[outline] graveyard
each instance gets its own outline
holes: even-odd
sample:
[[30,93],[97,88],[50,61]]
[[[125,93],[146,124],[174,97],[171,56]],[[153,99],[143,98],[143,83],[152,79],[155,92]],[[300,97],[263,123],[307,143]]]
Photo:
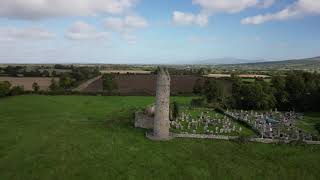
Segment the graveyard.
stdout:
[[227,110],[225,113],[232,118],[245,123],[249,126],[255,131],[263,138],[276,139],[284,140],[289,142],[294,140],[299,141],[319,141],[318,133],[311,133],[302,129],[297,126],[297,124],[302,122],[305,116],[301,113],[297,113],[293,111],[287,112],[280,112],[276,110],[274,111],[259,111],[261,112],[254,111],[232,110]]
[[180,116],[170,123],[171,132],[186,134],[211,134],[215,135],[236,136],[254,136],[255,134],[251,129],[244,126],[238,122],[212,109],[206,108],[193,108],[188,106],[182,108]]
[[[1,179],[88,179],[103,179],[107,177],[111,179],[207,179],[211,178],[220,179],[235,179],[239,178],[250,179],[274,179],[280,177],[284,179],[320,179],[319,173],[320,147],[316,145],[268,144],[249,142],[242,143],[234,141],[203,139],[175,138],[169,141],[160,142],[148,140],[145,136],[145,130],[134,128],[134,112],[145,107],[154,102],[154,97],[144,97],[134,96],[128,97],[104,96],[55,96],[23,95],[25,96],[8,97],[0,100],[0,169]],[[182,106],[189,106],[192,97],[170,97],[171,102],[175,101]],[[185,115],[189,114],[195,118],[208,110],[182,110]],[[219,119],[224,118],[212,111],[211,117]],[[307,113],[303,115],[303,119],[308,119],[314,115]],[[231,129],[234,123],[238,127],[235,121],[231,121]],[[242,132],[247,131],[243,127]]]
[[135,113],[135,118],[134,127],[148,129],[146,133],[146,137],[152,140],[161,141],[166,141],[176,137],[183,138],[205,138],[231,140],[240,139],[250,141],[265,143],[302,143],[320,145],[319,135],[306,132],[296,126],[296,123],[303,120],[303,114],[294,111],[286,112],[279,112],[277,109],[268,111],[257,111],[229,110],[225,110],[219,106],[215,108],[194,108],[197,106],[184,106],[181,113],[179,106],[176,102],[170,104],[170,84],[171,79],[167,68],[159,68],[157,75],[156,99],[155,104],[150,105],[143,111],[140,110]]

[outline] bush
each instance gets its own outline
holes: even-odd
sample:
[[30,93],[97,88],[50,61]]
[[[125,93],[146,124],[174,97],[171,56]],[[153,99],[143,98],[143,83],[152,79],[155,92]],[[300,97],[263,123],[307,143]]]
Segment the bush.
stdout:
[[36,92],[38,92],[40,89],[40,85],[39,87],[38,83],[34,82],[32,85],[33,90]]
[[215,110],[220,113],[224,114],[225,112],[225,110],[223,108],[219,107],[218,106]]
[[12,87],[12,89],[10,91],[10,95],[13,96],[20,95],[24,93],[24,87],[22,86],[16,86]]
[[244,144],[249,142],[251,140],[247,137],[242,135],[239,135],[238,138],[232,140],[232,141],[237,143],[240,144]]
[[108,74],[104,74],[102,80],[103,78],[103,90],[108,92],[111,93],[115,90],[119,89],[118,88],[118,86],[116,82],[117,81],[115,81],[113,76]]
[[171,106],[173,108],[170,108],[172,113],[172,118],[173,120],[179,117],[180,109],[179,104],[175,101],[174,101]]
[[5,82],[0,82],[0,97],[4,97],[8,95],[9,95],[10,91],[11,84],[7,81],[3,81]]
[[50,83],[49,89],[52,91],[57,91],[59,89],[59,85],[58,84],[53,77],[51,80],[51,85]]

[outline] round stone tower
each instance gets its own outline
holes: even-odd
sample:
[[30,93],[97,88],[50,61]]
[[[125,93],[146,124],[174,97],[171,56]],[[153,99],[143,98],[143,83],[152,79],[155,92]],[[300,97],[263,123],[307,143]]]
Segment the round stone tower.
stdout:
[[160,68],[158,72],[157,78],[156,97],[155,115],[154,120],[154,125],[153,132],[147,136],[150,137],[148,138],[155,140],[169,140],[170,138],[169,127],[170,129],[169,116],[170,92],[170,76],[167,70],[162,68]]

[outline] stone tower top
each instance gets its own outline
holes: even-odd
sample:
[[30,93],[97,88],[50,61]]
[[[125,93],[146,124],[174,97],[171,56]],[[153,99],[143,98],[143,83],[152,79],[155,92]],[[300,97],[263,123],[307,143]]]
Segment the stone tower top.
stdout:
[[[166,68],[164,68],[160,67],[157,75],[157,89],[158,91],[158,86],[167,86],[169,84],[170,87],[170,79],[171,81],[169,73]],[[171,90],[169,89],[168,89],[169,91]]]

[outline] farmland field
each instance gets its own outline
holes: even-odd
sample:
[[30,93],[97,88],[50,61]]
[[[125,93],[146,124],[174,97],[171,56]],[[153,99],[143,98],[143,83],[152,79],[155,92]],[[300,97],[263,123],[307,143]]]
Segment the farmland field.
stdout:
[[[243,144],[231,141],[176,139],[166,142],[153,142],[144,137],[145,130],[133,128],[133,113],[136,109],[144,107],[153,102],[154,97],[101,97],[79,96],[29,96],[9,97],[0,100],[0,179],[26,179],[66,179],[70,180],[75,179],[280,179],[319,179],[320,146],[269,145],[265,144],[247,143]],[[181,104],[188,104],[191,98],[185,97],[175,97],[174,99]]]
[[[133,75],[121,74],[119,75],[114,75],[114,80],[118,87],[118,92],[122,95],[154,95],[156,88],[156,75],[141,74]],[[192,94],[194,85],[198,79],[205,81],[203,77],[191,75],[171,75],[171,94]],[[87,87],[84,91],[89,92],[99,92],[103,90],[102,83],[102,79],[98,79]],[[231,89],[231,83],[225,80],[227,89]]]
[[131,73],[129,74],[151,74],[152,72],[152,71],[136,70],[101,70],[100,72],[104,74],[110,74],[114,73],[125,74]]
[[[32,85],[35,81],[40,86],[40,90],[48,90],[51,83],[51,79],[53,78],[41,77],[0,77],[0,81],[6,81],[10,82],[12,86],[23,86],[25,90],[34,90],[32,89]],[[56,80],[59,78],[55,78]]]

